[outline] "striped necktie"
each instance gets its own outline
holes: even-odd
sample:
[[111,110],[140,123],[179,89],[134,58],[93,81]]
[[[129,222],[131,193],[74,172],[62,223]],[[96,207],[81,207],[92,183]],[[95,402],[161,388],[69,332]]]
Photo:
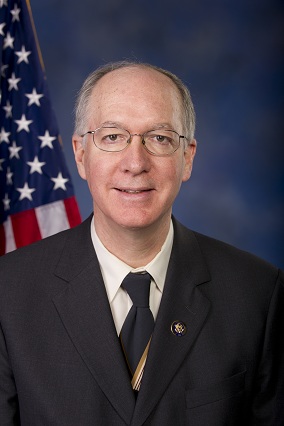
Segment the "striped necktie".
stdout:
[[121,331],[120,337],[122,346],[132,378],[132,386],[134,390],[139,390],[152,334],[154,326],[154,319],[151,311],[149,307],[149,297],[151,278],[150,274],[146,273],[129,273],[125,278],[121,285],[127,292],[132,300],[133,304],[126,318]]

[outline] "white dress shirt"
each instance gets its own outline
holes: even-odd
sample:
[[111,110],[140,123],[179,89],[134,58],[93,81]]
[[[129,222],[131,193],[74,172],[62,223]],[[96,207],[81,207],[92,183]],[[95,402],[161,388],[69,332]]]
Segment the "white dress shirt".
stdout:
[[93,243],[99,262],[111,310],[118,336],[120,332],[125,319],[132,305],[132,301],[125,290],[120,286],[123,280],[129,272],[134,272],[147,271],[152,277],[150,289],[150,297],[149,304],[155,320],[156,319],[162,295],[167,270],[172,248],[174,232],[172,222],[171,222],[169,231],[165,241],[159,252],[151,262],[138,268],[133,268],[128,265],[119,259],[107,250],[100,240],[95,230],[94,219],[92,219],[91,226],[91,235]]

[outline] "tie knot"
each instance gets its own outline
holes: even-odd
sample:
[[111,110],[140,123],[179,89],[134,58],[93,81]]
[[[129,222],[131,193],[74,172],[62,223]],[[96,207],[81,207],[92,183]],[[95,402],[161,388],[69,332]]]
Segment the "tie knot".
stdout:
[[151,279],[151,275],[148,273],[129,273],[125,278],[122,283],[122,287],[126,290],[130,297],[132,301],[134,306],[141,307],[149,307],[149,296]]

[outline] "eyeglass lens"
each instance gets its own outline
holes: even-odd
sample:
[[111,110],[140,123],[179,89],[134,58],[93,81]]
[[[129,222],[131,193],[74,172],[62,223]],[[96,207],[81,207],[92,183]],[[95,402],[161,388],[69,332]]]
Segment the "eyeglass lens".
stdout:
[[[143,142],[147,150],[152,153],[158,155],[163,155],[172,153],[178,149],[179,145],[179,135],[175,131],[162,129],[151,130],[142,135],[137,135],[142,137]],[[114,127],[102,127],[93,132],[93,141],[98,148],[105,151],[115,152],[123,150],[130,143],[133,136],[127,130]]]

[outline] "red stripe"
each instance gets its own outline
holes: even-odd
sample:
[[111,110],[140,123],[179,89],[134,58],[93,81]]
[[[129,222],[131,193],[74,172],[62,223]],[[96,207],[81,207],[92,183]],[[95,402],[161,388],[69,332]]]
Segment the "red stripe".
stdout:
[[64,201],[66,212],[67,217],[71,228],[81,223],[81,217],[77,203],[76,199],[74,196],[63,200]]
[[0,224],[0,256],[4,255],[6,251],[6,241],[4,228],[3,224]]
[[35,212],[33,209],[25,211],[10,216],[12,224],[16,246],[18,248],[29,244],[39,240],[42,238],[41,235],[36,216]]

